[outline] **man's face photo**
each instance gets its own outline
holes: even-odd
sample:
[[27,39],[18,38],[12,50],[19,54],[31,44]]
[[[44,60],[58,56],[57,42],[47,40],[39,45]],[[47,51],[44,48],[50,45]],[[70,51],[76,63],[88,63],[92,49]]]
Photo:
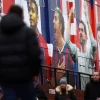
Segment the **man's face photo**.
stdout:
[[84,40],[85,42],[87,38],[87,36],[85,32],[84,26],[81,22],[79,25],[79,32],[81,44]]
[[30,23],[32,27],[33,25],[33,27],[37,25],[38,19],[38,12],[36,6],[33,2],[30,2],[30,9],[29,13],[30,17]]
[[55,12],[53,21],[55,32],[56,30],[55,35],[55,37],[56,39],[60,37],[59,36],[60,34],[58,33],[61,33],[62,24],[61,26],[59,19],[59,14],[56,10]]

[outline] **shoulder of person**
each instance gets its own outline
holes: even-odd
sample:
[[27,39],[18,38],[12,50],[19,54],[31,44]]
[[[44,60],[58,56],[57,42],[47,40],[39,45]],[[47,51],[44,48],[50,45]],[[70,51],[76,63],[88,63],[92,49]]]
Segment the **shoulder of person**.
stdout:
[[35,32],[36,31],[31,28],[25,25],[23,28],[27,33],[30,33],[36,35]]
[[[66,85],[66,90],[68,91],[72,91],[73,89],[73,87],[69,84]],[[60,86],[57,86],[55,90],[57,94],[58,93],[61,93],[61,89]]]
[[72,91],[73,89],[73,87],[69,84],[67,84],[67,89],[68,91]]
[[86,84],[86,88],[92,87],[90,86],[94,83],[91,81]]

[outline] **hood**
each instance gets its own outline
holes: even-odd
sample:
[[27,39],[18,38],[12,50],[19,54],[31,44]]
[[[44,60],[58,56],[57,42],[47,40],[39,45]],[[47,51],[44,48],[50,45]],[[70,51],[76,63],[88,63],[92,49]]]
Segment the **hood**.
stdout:
[[[73,87],[71,85],[67,84],[66,87],[67,92],[73,90]],[[60,94],[61,94],[61,89],[59,85],[57,88],[56,86],[56,92]]]
[[[14,14],[8,14],[2,17],[2,19],[0,23],[0,28],[2,32],[9,33],[9,34],[15,32],[18,29],[22,27],[26,24],[23,22],[23,20],[19,17],[17,15],[14,15]],[[11,32],[9,33],[9,32]]]

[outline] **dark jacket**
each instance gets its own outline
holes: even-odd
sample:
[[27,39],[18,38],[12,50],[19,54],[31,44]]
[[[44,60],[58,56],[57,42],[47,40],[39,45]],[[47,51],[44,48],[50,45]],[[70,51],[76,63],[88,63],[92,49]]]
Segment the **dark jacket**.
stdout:
[[59,85],[56,89],[56,91],[55,100],[76,100],[76,97],[72,90],[74,88],[70,85],[67,85],[66,90],[62,91]]
[[48,99],[45,93],[42,88],[41,89],[38,85],[36,88],[36,94],[38,99],[41,100],[48,100]]
[[7,14],[7,15],[3,17],[0,23],[0,83],[24,82],[31,81],[34,75],[38,75],[41,67],[40,50],[36,37],[35,32],[31,29],[26,26],[22,19],[17,16],[18,15],[11,14]]
[[92,80],[88,83],[87,83],[84,94],[84,100],[97,100],[95,99],[100,98],[100,81],[96,82]]

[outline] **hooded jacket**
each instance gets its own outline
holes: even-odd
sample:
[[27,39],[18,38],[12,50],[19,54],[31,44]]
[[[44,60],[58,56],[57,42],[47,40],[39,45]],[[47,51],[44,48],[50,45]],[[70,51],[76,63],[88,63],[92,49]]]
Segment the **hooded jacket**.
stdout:
[[85,88],[84,96],[84,100],[97,100],[95,99],[100,98],[100,81],[97,82],[92,79],[89,83],[88,82]]
[[10,14],[6,14],[2,19],[0,23],[0,83],[4,83],[23,82],[31,81],[33,76],[39,74],[39,71],[41,67],[40,51],[38,43],[36,37],[35,32],[31,29],[26,26],[22,19],[17,16],[18,15]]
[[76,97],[72,90],[73,90],[73,87],[71,85],[67,84],[66,87],[66,89],[62,91],[59,85],[56,89],[56,91],[55,100],[76,100]]

